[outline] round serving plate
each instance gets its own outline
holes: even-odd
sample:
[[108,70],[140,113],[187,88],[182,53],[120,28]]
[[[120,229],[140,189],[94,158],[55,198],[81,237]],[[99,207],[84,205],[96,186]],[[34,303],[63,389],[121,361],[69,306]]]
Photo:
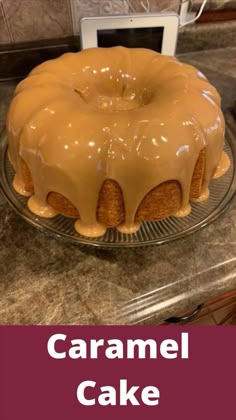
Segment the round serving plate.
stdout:
[[210,196],[207,201],[200,203],[191,203],[192,211],[187,217],[181,218],[170,217],[160,221],[150,222],[143,222],[139,231],[129,235],[120,233],[116,229],[112,228],[108,229],[105,235],[101,237],[93,238],[84,237],[78,234],[74,228],[74,220],[59,215],[51,219],[41,218],[31,213],[27,206],[27,198],[20,195],[13,189],[12,182],[14,175],[14,171],[7,157],[7,140],[5,131],[2,135],[0,141],[0,184],[2,192],[8,201],[18,214],[25,220],[44,233],[77,245],[86,245],[104,248],[136,247],[143,246],[163,244],[193,233],[204,227],[215,220],[226,210],[236,191],[236,177],[235,170],[236,150],[231,132],[227,130],[225,144],[225,150],[230,158],[231,162],[230,168],[224,176],[210,182]]

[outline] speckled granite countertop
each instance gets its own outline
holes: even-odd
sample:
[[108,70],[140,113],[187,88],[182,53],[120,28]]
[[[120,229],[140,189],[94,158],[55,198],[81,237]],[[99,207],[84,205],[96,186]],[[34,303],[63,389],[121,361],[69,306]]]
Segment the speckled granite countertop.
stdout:
[[[212,298],[236,289],[236,197],[225,214],[213,224],[191,236],[163,246],[124,250],[104,251],[95,249],[76,247],[45,236],[23,221],[10,207],[0,194],[0,324],[101,324],[143,322],[158,323],[170,316],[176,315]],[[217,88],[222,96],[224,113],[233,105],[236,95],[236,48],[230,48],[184,54],[180,56],[181,60],[198,66]],[[14,88],[13,81],[0,85],[0,129],[4,127],[5,113]]]

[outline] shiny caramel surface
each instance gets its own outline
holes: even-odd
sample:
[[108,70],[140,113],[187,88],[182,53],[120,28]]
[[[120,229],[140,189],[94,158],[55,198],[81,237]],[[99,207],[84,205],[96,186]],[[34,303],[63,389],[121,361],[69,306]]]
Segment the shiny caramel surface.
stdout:
[[177,216],[187,214],[191,209],[189,203],[189,195],[193,171],[200,152],[204,147],[206,151],[206,163],[202,197],[207,189],[208,184],[220,161],[224,142],[224,119],[220,109],[220,99],[216,90],[198,70],[191,66],[179,62],[174,58],[161,55],[151,50],[116,47],[107,49],[100,48],[85,50],[79,53],[67,53],[57,59],[46,62],[35,68],[26,79],[17,86],[9,111],[7,121],[10,159],[16,171],[15,187],[23,190],[20,158],[25,161],[31,173],[34,187],[34,196],[30,197],[29,204],[31,211],[42,216],[42,208],[45,217],[52,217],[53,211],[47,203],[47,195],[52,191],[62,194],[78,209],[81,218],[74,225],[81,234],[94,236],[104,233],[105,227],[97,222],[96,215],[99,192],[105,179],[112,179],[120,185],[124,199],[126,219],[122,231],[133,232],[135,227],[135,214],[140,203],[147,193],[160,184],[169,180],[178,180],[182,189],[182,204]]

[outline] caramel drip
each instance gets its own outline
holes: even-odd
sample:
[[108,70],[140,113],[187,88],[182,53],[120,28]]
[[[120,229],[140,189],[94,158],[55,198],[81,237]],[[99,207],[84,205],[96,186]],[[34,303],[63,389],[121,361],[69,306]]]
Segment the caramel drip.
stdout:
[[199,197],[197,198],[192,198],[191,201],[194,202],[201,202],[206,201],[209,197],[209,188],[207,187],[203,190],[202,191]]
[[35,214],[41,217],[50,218],[55,217],[58,213],[49,205],[43,200],[41,201],[36,195],[32,195],[28,201],[28,206],[31,211]]
[[20,177],[16,174],[14,177],[13,182],[13,186],[16,192],[23,196],[27,197],[31,196],[31,193],[26,190],[25,185],[25,184]]
[[175,217],[180,218],[185,217],[189,215],[191,211],[191,207],[189,203],[184,207],[182,205],[182,208],[174,214]]
[[74,225],[77,232],[83,236],[94,237],[98,237],[104,235],[106,232],[107,227],[104,225],[100,223],[91,224],[85,225],[81,220],[77,220]]
[[129,223],[120,224],[116,229],[122,233],[127,234],[135,233],[139,230],[141,223],[139,222],[133,222],[135,223],[127,224]]
[[218,165],[216,170],[213,176],[213,179],[216,179],[222,176],[229,168],[230,164],[230,160],[227,154],[223,151],[221,157],[221,158]]
[[135,220],[135,215],[142,200],[153,188],[169,180],[176,180],[181,185],[182,197],[182,205],[176,216],[181,217],[190,212],[189,198],[192,176],[200,151],[205,149],[206,153],[203,191],[207,188],[213,172],[220,160],[224,141],[224,119],[219,107],[220,99],[215,89],[200,72],[191,66],[180,63],[174,58],[164,56],[150,50],[116,47],[108,49],[101,48],[85,50],[79,53],[67,53],[57,59],[46,62],[35,68],[26,79],[19,84],[9,110],[7,121],[10,157],[16,172],[18,186],[23,180],[20,163],[21,158],[25,161],[31,173],[35,195],[28,200],[31,211],[44,217],[52,217],[53,211],[47,203],[48,194],[52,191],[65,197],[75,206],[81,218],[75,224],[76,231],[87,236],[97,236],[105,233],[106,227],[97,221],[96,214],[100,190],[105,180],[110,179],[115,181],[122,190],[125,210],[125,222],[118,229],[123,232],[135,232],[139,227]]

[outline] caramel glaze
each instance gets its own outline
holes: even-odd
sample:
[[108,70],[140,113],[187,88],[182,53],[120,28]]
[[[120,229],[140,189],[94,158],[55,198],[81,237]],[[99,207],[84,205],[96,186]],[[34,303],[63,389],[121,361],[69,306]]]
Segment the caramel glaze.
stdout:
[[189,199],[192,176],[200,151],[205,148],[206,154],[204,178],[202,188],[203,192],[207,190],[208,184],[220,161],[224,142],[224,120],[220,107],[220,98],[216,90],[198,70],[191,66],[178,62],[175,58],[164,56],[148,49],[129,49],[122,47],[89,49],[78,53],[68,53],[56,59],[48,61],[38,66],[16,88],[15,95],[10,107],[7,121],[10,159],[16,172],[15,189],[20,192],[24,191],[20,160],[24,159],[30,171],[34,187],[34,195],[29,198],[29,208],[35,213],[45,217],[51,217],[56,213],[47,203],[47,195],[53,191],[67,198],[78,210],[81,219],[75,222],[76,231],[87,236],[97,236],[105,233],[106,227],[97,221],[96,214],[99,192],[105,179],[110,179],[117,182],[123,193],[125,212],[125,223],[119,228],[123,232],[134,232],[139,226],[135,221],[135,215],[139,205],[148,192],[158,185],[169,180],[175,180],[180,183],[182,191],[182,204],[176,217],[186,215],[190,210]]

